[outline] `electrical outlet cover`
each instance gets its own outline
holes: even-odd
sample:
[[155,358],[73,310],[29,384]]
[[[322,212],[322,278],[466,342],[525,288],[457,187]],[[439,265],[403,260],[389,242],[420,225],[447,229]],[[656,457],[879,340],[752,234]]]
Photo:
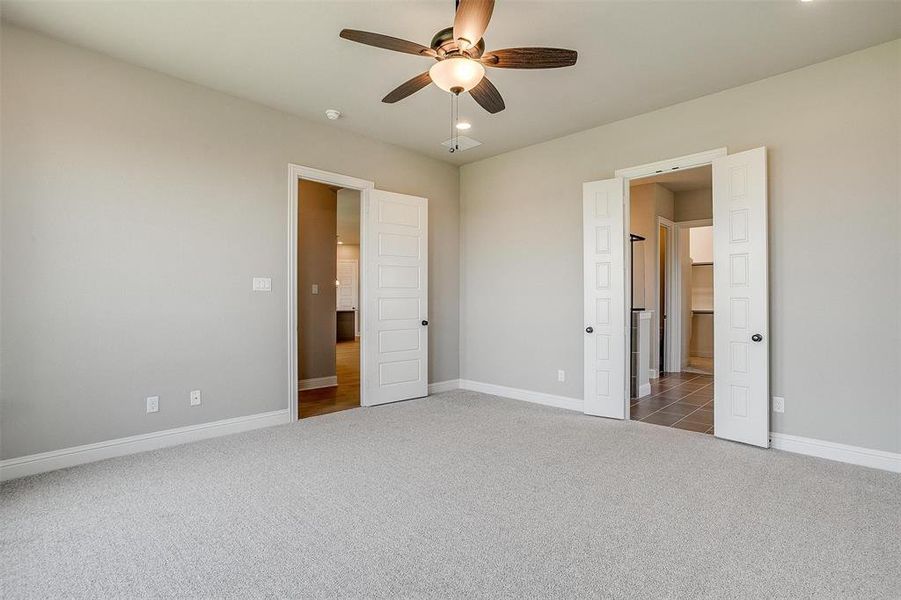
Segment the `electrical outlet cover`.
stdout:
[[193,390],[190,394],[190,406],[197,406],[201,404],[201,390]]
[[155,413],[159,411],[159,397],[157,396],[146,397],[146,413]]

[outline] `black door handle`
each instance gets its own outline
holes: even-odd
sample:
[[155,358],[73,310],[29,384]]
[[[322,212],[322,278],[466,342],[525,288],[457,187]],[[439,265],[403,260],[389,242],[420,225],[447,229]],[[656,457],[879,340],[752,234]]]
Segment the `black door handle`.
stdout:
[[589,326],[587,327],[586,327],[585,331],[590,334],[594,332],[593,327]]
[[754,342],[758,342],[762,341],[763,338],[761,334],[754,334],[751,336],[751,340]]
[[422,320],[421,324],[424,326],[427,326],[428,325],[428,321],[426,320]]

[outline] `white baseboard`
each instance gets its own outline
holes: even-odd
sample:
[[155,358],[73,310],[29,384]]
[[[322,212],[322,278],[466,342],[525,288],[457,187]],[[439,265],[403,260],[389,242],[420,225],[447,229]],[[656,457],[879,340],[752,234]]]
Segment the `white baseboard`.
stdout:
[[771,432],[770,436],[772,448],[785,451],[868,467],[884,470],[901,474],[901,454],[841,444],[820,440],[779,433]]
[[329,377],[312,378],[298,381],[298,390],[306,390],[338,386],[337,376],[327,376]]
[[641,398],[651,394],[651,387],[650,383],[639,386],[638,393],[638,397]]
[[583,412],[583,400],[581,399],[559,396],[526,390],[468,380],[460,379],[460,388],[513,399],[560,408],[579,412]]
[[649,379],[655,379],[659,378],[659,373],[657,369],[649,369]]
[[96,461],[237,433],[250,430],[289,423],[290,417],[288,409],[274,411],[227,419],[116,439],[25,456],[0,461],[0,481],[4,481]]
[[428,384],[428,393],[432,394],[455,390],[460,388],[460,379],[454,379],[438,382]]

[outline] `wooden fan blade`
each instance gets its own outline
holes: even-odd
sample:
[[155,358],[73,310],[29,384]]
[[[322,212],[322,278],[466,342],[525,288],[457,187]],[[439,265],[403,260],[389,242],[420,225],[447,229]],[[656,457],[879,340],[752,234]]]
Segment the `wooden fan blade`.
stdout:
[[489,23],[494,7],[494,0],[460,0],[456,12],[453,30],[454,36],[461,51],[477,44],[482,37]]
[[394,103],[407,97],[418,91],[431,83],[429,72],[425,72],[410,79],[393,90],[381,100],[385,103]]
[[434,50],[413,42],[381,34],[357,30],[347,29],[343,29],[339,34],[341,38],[376,47],[400,52],[431,57],[435,57],[436,53]]
[[469,92],[478,104],[491,114],[497,113],[505,109],[504,101],[496,87],[489,81],[487,77],[483,77],[480,83],[469,91]]
[[535,47],[526,47],[524,48],[510,48],[487,52],[479,59],[485,66],[501,68],[522,69],[538,69],[568,67],[576,63],[578,54],[575,50]]

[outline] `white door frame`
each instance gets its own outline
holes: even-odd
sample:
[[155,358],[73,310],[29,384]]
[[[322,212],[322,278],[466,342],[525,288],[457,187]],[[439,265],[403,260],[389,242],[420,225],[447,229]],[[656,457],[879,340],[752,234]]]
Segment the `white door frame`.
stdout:
[[[701,166],[712,165],[714,159],[728,155],[727,147],[722,147],[702,152],[626,168],[616,169],[613,176],[625,178],[624,206],[625,243],[628,244],[629,228],[629,218],[631,211],[630,186],[631,180],[658,175],[663,173],[694,168]],[[625,322],[631,327],[631,307],[629,301],[629,294],[632,288],[631,273],[631,268],[627,253],[624,291],[625,295]],[[629,341],[630,337],[627,333],[626,338],[626,364],[631,366]],[[630,394],[626,393],[625,410],[626,419],[630,419]]]
[[[360,191],[361,197],[360,208],[361,212],[360,227],[360,262],[367,256],[366,227],[370,192],[374,187],[374,182],[295,164],[289,164],[290,202],[288,224],[288,274],[287,278],[289,338],[289,412],[292,422],[298,420],[298,333],[297,312],[298,304],[297,275],[298,225],[299,205],[298,182],[302,179]],[[365,389],[366,370],[364,365],[368,337],[364,336],[361,339],[360,362],[361,390],[361,405],[366,406]],[[360,304],[364,303],[368,297],[368,284],[366,275],[360,270]]]
[[[677,343],[673,349],[673,365],[679,366],[677,370],[682,371],[682,337],[684,333],[685,324],[682,318],[685,312],[682,303],[683,292],[682,287],[682,263],[677,259],[673,265],[673,303],[669,306],[676,313],[676,322],[677,326],[673,328]],[[713,219],[696,219],[692,221],[676,221],[675,235],[676,233],[675,245],[677,254],[681,252],[682,244],[686,242],[685,235],[688,230],[697,227],[713,227]]]
[[[673,354],[675,349],[673,344],[674,336],[673,312],[675,305],[673,295],[676,288],[673,284],[674,266],[674,244],[677,227],[675,222],[658,215],[657,219],[658,237],[657,235],[655,269],[658,285],[660,278],[660,263],[659,258],[661,247],[659,232],[660,226],[668,229],[667,240],[665,270],[666,274],[664,295],[665,299],[665,307],[657,306],[658,319],[663,319],[664,313],[667,319],[663,322],[664,328],[664,358],[663,363],[658,365],[658,376],[661,371],[673,372],[681,370],[678,366],[674,368]],[[654,351],[659,353],[659,339]],[[655,301],[659,301],[659,289]]]
[[672,348],[671,360],[666,364],[675,366],[670,371],[682,371],[682,342],[685,325],[683,320],[684,308],[682,304],[683,292],[683,279],[682,266],[680,260],[682,247],[689,240],[685,232],[691,228],[709,226],[713,226],[713,218],[687,221],[676,222],[674,231],[675,237],[673,245],[676,254],[672,266],[671,274],[673,285],[670,308],[673,313],[672,318],[672,334],[675,344]]

